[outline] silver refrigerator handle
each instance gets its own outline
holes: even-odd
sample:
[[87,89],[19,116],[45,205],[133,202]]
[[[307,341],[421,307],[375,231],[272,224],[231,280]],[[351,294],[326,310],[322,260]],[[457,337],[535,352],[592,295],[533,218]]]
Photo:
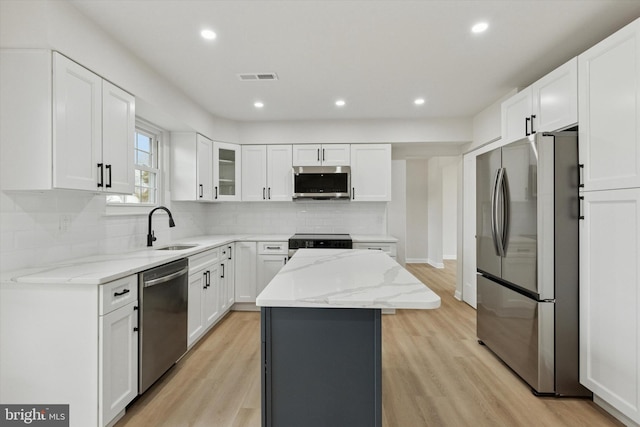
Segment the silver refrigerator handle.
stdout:
[[502,257],[506,256],[506,254],[508,247],[510,228],[510,204],[511,206],[510,192],[507,175],[506,168],[502,168],[502,175],[500,185],[502,193],[503,201],[503,219],[502,224],[503,226],[501,234],[501,239]]
[[491,196],[491,229],[494,246],[496,251],[496,255],[500,256],[504,256],[504,251],[502,243],[502,238],[498,238],[499,234],[502,236],[498,229],[500,216],[498,210],[499,200],[499,196],[503,189],[502,185],[504,172],[503,168],[499,168],[495,176]]

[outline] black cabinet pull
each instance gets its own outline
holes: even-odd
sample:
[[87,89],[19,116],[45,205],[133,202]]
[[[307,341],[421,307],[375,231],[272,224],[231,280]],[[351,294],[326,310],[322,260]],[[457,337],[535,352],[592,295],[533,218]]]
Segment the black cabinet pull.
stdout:
[[199,198],[202,198],[203,196],[203,184],[199,184]]
[[325,150],[323,147],[322,152],[322,160],[324,163],[325,159]]
[[267,192],[267,196],[270,201],[271,198],[271,189],[272,188],[268,187]]
[[529,118],[531,117],[526,117],[525,120],[525,136],[528,136],[532,134],[529,131],[529,124],[531,119]]
[[579,196],[579,215],[578,219],[580,220],[584,220],[585,218],[584,214],[583,213],[583,206],[584,198],[583,196]]
[[286,265],[288,260],[288,257],[284,257],[284,265]]
[[217,201],[218,197],[218,188],[217,186],[213,189],[215,189],[215,198]]
[[135,311],[137,311],[139,309],[138,306],[134,306],[133,309]]
[[103,163],[98,163],[97,166],[99,170],[99,180],[97,184],[97,187],[103,187],[104,172],[103,169]]
[[228,258],[226,259],[231,260],[232,258],[232,247],[230,246],[228,246]]
[[221,264],[222,269],[222,273],[220,277],[223,278],[225,277],[225,264],[223,264],[225,263]]
[[112,165],[109,164],[104,166],[107,170],[108,174],[108,183],[104,186],[107,188],[111,188],[112,186]]
[[139,328],[138,327],[134,327],[133,330],[134,332],[138,332],[139,330]]
[[263,200],[267,199],[266,198],[265,193],[266,189],[267,188],[263,187]]
[[320,149],[317,149],[317,161],[320,162]]
[[531,115],[531,121],[530,119],[531,127],[531,134],[535,134],[536,132],[536,130],[534,128],[534,120],[536,117],[536,115]]
[[584,188],[584,164],[579,164],[578,167],[579,167],[578,171],[579,175],[578,176],[579,188]]
[[124,295],[129,293],[131,291],[128,289],[124,289],[123,291],[119,292],[114,292],[114,297],[116,297]]
[[355,200],[355,187],[352,187],[352,199]]

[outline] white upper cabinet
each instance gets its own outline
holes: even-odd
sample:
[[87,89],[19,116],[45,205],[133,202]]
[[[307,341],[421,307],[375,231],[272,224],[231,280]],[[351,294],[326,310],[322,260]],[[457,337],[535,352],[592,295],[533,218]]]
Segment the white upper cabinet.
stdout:
[[44,190],[56,188],[130,194],[134,191],[133,155],[135,124],[135,98],[84,67],[57,53],[45,50],[2,50],[0,58],[0,79],[2,111],[0,127],[0,155],[2,188],[8,190]]
[[577,108],[577,58],[574,58],[502,103],[502,140],[506,143],[512,142],[540,131],[552,131],[564,129],[578,122]]
[[242,201],[292,201],[292,145],[244,145],[242,149]]
[[214,162],[213,160],[214,171],[213,176],[214,200],[219,201],[237,201],[241,200],[241,152],[240,145],[220,142],[214,142]]
[[391,144],[351,144],[351,167],[352,201],[391,201]]
[[171,200],[198,201],[214,201],[213,179],[214,165],[214,142],[202,135],[191,132],[177,132],[171,134]]
[[103,79],[102,84],[102,100],[103,104],[102,115],[102,161],[104,165],[104,183],[105,191],[116,193],[129,194],[133,193],[133,189],[135,178],[134,160],[135,116],[135,100],[133,96]]
[[350,148],[349,144],[301,144],[299,145],[293,145],[293,166],[350,166]]
[[636,20],[613,35],[596,45],[579,56],[579,157],[582,168],[582,182],[585,191],[607,189],[640,187],[640,20]]

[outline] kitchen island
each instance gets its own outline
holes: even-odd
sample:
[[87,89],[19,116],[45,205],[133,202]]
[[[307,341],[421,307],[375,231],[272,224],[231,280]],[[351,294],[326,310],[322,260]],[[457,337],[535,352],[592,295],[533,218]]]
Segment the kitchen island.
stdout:
[[381,381],[381,309],[434,309],[440,307],[440,298],[432,291],[395,261],[381,251],[329,249],[300,249],[281,270],[258,297],[256,303],[261,307],[262,373],[262,425],[271,427],[301,425],[308,426],[382,426]]

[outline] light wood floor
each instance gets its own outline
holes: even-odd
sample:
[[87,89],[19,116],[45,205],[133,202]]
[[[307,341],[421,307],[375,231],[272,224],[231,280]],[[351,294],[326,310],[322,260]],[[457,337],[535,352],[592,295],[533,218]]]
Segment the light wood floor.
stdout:
[[[477,343],[475,333],[475,310],[453,297],[455,285],[455,262],[445,261],[446,268],[439,270],[423,264],[408,265],[408,269],[442,298],[442,307],[436,310],[399,310],[396,315],[383,315],[382,365],[383,375],[383,427],[462,426],[622,426],[588,399],[536,398],[524,383],[484,347]],[[168,427],[192,426],[223,427],[260,426],[260,363],[259,314],[255,312],[232,312],[218,325],[164,377],[128,408],[125,416],[115,427],[163,426]]]

